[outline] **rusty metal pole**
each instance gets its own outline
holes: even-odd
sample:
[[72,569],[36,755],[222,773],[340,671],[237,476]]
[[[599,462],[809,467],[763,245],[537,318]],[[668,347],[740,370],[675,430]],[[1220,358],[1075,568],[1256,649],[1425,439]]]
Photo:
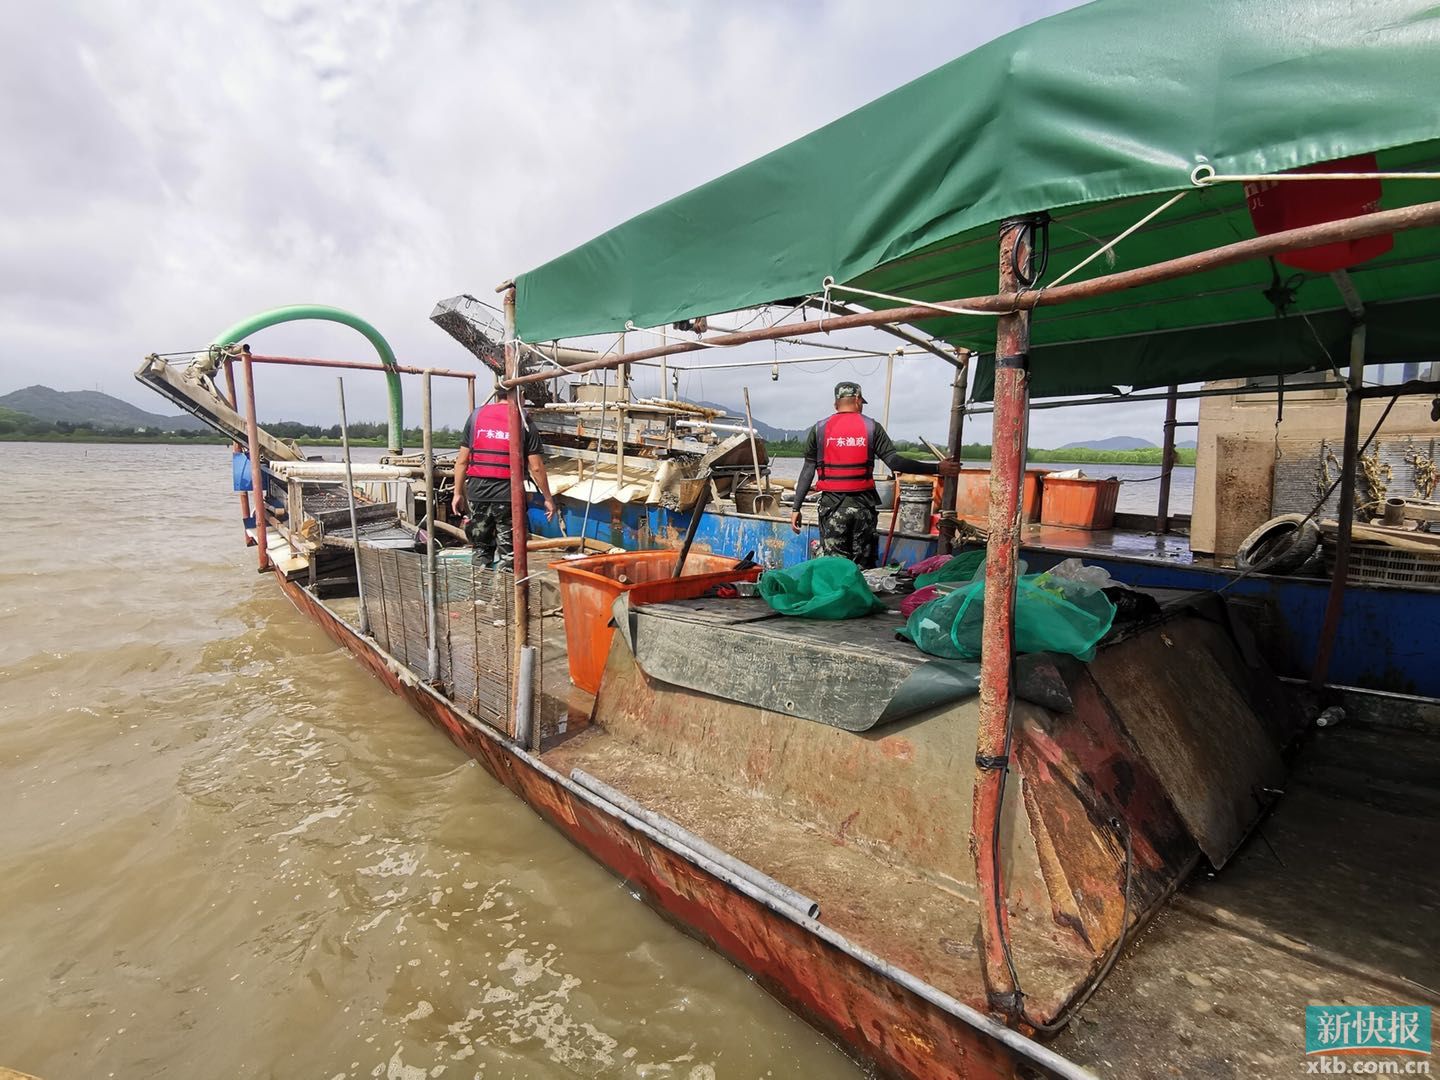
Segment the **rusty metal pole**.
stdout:
[[[959,461],[963,438],[964,406],[967,390],[968,368],[971,354],[968,349],[958,348],[957,353],[958,362],[952,389],[952,399],[947,446],[951,460]],[[953,518],[956,508],[958,492],[958,477],[947,477],[942,480],[942,487],[940,508],[939,549],[944,554],[953,550],[956,527],[952,522],[947,522],[947,517]]]
[[422,376],[422,450],[424,458],[424,474],[427,526],[426,533],[426,604],[427,626],[427,672],[429,681],[433,684],[439,680],[437,577],[436,537],[438,517],[435,494],[434,455],[432,424],[432,383],[430,371],[426,371]]
[[1175,436],[1178,386],[1172,383],[1168,388],[1168,393],[1162,440],[1162,455],[1160,484],[1157,507],[1156,532],[1158,536],[1164,536],[1169,530],[1169,502],[1175,454]]
[[1326,681],[1342,614],[1350,558],[1355,504],[1355,476],[1359,455],[1359,432],[1363,399],[1359,393],[1362,387],[1366,332],[1364,322],[1357,322],[1352,332],[1349,379],[1347,390],[1337,538],[1333,573],[1311,678],[1312,686],[1318,687]]
[[253,369],[248,346],[242,346],[242,362],[246,387],[246,419],[248,450],[250,460],[254,501],[255,530],[258,553],[258,568],[262,572],[270,568],[267,550],[267,527],[264,483],[259,441]]
[[[999,846],[1001,805],[1010,749],[1015,595],[1019,539],[1021,486],[1025,468],[1028,392],[1029,311],[1018,310],[997,320],[992,451],[975,778],[970,846],[975,860],[982,946],[982,969],[991,1006],[1013,1017],[1022,1010],[1008,955],[1008,919]],[[1002,221],[999,246],[999,292],[1015,293],[1020,273],[1028,273],[1032,258],[1029,228],[1032,217]]]
[[[525,456],[523,450],[523,428],[521,420],[521,389],[513,384],[508,391],[511,500],[511,510],[513,539],[514,617],[513,621],[512,704],[508,733],[514,738],[520,706],[519,699],[524,685],[520,677],[521,666],[528,639],[528,550],[527,499],[525,489]],[[505,357],[507,379],[515,379],[519,369],[519,350],[515,340],[515,291],[513,285],[504,293]]]
[[474,378],[467,380],[467,416],[473,416],[476,408],[476,396],[475,381]]
[[308,357],[293,357],[262,354],[252,354],[252,364],[266,364],[288,366],[323,367],[350,370],[362,370],[419,375],[428,371],[435,377],[455,378],[473,381],[476,375],[472,372],[437,368],[425,368],[402,364],[389,365],[378,363]]
[[[618,395],[616,450],[616,495],[618,499],[625,484],[626,456],[625,443],[628,404],[630,395],[629,391],[630,369],[628,365],[622,365],[618,370]],[[625,350],[625,336],[622,332],[619,336],[617,349],[622,355]],[[600,431],[603,436],[604,420],[603,407],[600,416]]]
[[[231,408],[239,413],[238,398],[233,370],[233,358],[225,356],[223,363],[228,402]],[[242,511],[242,531],[246,531],[247,544],[249,539],[245,524],[249,519],[251,515],[249,492],[242,490],[239,494],[240,507]],[[232,453],[239,453],[242,448],[239,443],[232,443]]]

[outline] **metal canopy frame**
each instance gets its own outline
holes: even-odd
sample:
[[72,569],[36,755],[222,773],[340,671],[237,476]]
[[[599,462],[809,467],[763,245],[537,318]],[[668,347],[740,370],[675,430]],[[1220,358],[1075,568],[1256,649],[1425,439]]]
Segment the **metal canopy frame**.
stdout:
[[[1299,249],[1440,225],[1440,202],[1426,202],[1259,236],[1134,269],[1049,288],[1024,289],[1016,271],[1031,264],[1038,214],[999,223],[999,292],[944,302],[943,306],[997,317],[993,440],[986,563],[989,595],[1003,594],[1004,603],[985,603],[971,841],[981,897],[981,964],[991,1004],[1014,1022],[1031,1023],[1010,955],[1000,845],[1001,810],[1012,738],[1014,601],[1021,525],[1020,492],[1028,441],[1030,312],[1111,295]],[[515,286],[509,281],[497,289],[505,295],[507,376],[502,383],[517,419],[522,385],[590,371],[605,370],[705,349],[869,327],[886,329],[933,320],[939,312],[935,303],[905,304],[870,311],[850,309],[812,323],[777,325],[596,357],[561,370],[518,374],[519,343],[514,338]],[[1359,418],[1364,364],[1365,324],[1360,298],[1347,278],[1336,281],[1354,326],[1351,351],[1337,563],[1312,679],[1323,682],[1343,605],[1351,531]],[[1166,456],[1172,453],[1177,386],[1167,391]],[[519,454],[512,454],[512,492],[522,492]],[[526,587],[517,561],[517,594]],[[524,595],[517,595],[516,612],[525,611]],[[513,513],[524,513],[522,494]],[[952,422],[952,437],[958,438],[958,423]]]

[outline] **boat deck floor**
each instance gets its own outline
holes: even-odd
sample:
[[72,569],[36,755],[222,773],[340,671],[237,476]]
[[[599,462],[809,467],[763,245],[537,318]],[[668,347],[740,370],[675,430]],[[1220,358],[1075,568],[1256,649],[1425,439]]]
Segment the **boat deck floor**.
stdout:
[[[1440,742],[1433,735],[1356,727],[1327,730],[1307,749],[1279,807],[1221,874],[1200,874],[1152,921],[1074,1020],[1055,1040],[1054,1049],[1105,1076],[1289,1077],[1302,1070],[1304,1009],[1308,1003],[1440,1004],[1440,800],[1432,781],[1440,770]],[[545,754],[547,762],[563,772],[579,766],[821,903],[821,921],[866,948],[972,1005],[983,1000],[974,945],[974,898],[845,844],[751,796],[677,775],[675,767],[595,728]],[[1057,950],[1044,934],[1016,919],[1014,948],[1030,972],[1046,969],[1056,983],[1080,976],[1084,961]],[[1031,984],[1032,996],[1053,989]]]
[[1193,565],[1214,569],[1216,565],[1213,559],[1191,553],[1188,536],[1172,534],[1158,534],[1121,529],[1091,530],[1033,524],[1024,527],[1021,538],[1022,547],[1078,557],[1098,557],[1136,559],[1180,565]]
[[1281,804],[1221,873],[1199,875],[1129,949],[1080,1014],[1054,1042],[1055,1050],[1108,1076],[1290,1077],[1302,1072],[1306,1004],[1440,1004],[1440,790],[1440,733],[1344,726],[1320,731],[1302,752]]
[[[545,762],[565,774],[578,766],[728,852],[819,902],[822,922],[855,943],[965,1002],[982,1007],[984,994],[975,947],[977,909],[973,895],[962,886],[924,876],[789,815],[771,801],[716,784],[712,778],[682,776],[674,762],[644,751],[595,727],[545,753]],[[1035,959],[1031,970],[1044,971],[1046,996],[1059,995],[1085,976],[1091,957],[1067,950],[1043,931],[1012,915],[1016,949]]]

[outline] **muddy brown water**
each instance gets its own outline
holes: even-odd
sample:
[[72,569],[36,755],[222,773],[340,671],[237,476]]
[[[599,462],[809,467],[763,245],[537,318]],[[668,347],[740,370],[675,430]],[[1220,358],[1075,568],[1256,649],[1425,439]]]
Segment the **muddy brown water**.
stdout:
[[335,646],[254,571],[253,553],[243,548],[226,447],[0,444],[0,892],[0,1064],[49,1080],[170,1077],[456,1078],[563,1077],[859,1077],[858,1068],[734,967],[657,918],[618,881],[559,836]]

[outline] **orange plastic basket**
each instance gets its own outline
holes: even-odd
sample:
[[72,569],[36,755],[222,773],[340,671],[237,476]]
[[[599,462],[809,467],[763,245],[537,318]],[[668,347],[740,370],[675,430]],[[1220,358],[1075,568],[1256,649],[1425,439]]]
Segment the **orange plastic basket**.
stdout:
[[598,693],[615,628],[610,626],[613,602],[623,593],[629,593],[630,604],[637,605],[700,597],[712,586],[739,581],[754,581],[760,576],[759,566],[736,571],[739,560],[726,556],[690,552],[681,578],[670,577],[678,552],[667,549],[639,551],[551,563],[557,573],[565,624],[569,667],[572,683],[591,693]]
[[[964,519],[983,522],[988,520],[990,469],[962,468],[957,478],[956,516]],[[1042,481],[1047,469],[1026,469],[1022,491],[1022,520],[1028,522],[1037,521],[1041,514],[1042,492]]]
[[1062,526],[1094,530],[1110,529],[1113,525],[1120,485],[1119,479],[1079,478],[1061,478],[1052,475],[1045,477],[1042,487],[1041,523],[1045,525]]

